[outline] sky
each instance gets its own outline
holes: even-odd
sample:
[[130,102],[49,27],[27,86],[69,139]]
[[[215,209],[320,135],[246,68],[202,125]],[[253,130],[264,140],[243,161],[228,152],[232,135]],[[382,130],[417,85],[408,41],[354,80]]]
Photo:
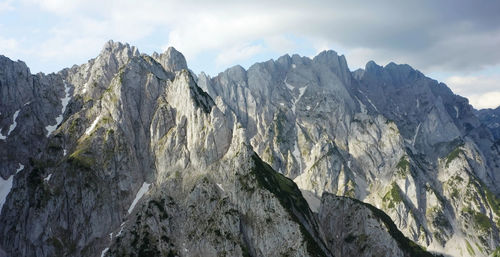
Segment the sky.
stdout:
[[347,1],[323,0],[300,1],[238,0],[227,1],[189,0],[179,1],[157,0],[0,0],[0,54],[15,60],[23,60],[30,68],[32,73],[42,72],[46,73],[55,72],[75,64],[82,64],[98,55],[107,40],[125,42],[138,47],[141,53],[163,52],[171,45],[184,54],[190,67],[196,74],[202,71],[213,76],[238,63],[247,69],[251,64],[277,58],[287,53],[313,57],[323,50],[332,49],[345,56],[351,70],[363,68],[370,59],[382,66],[390,62],[409,64],[428,76],[445,83],[457,94],[467,97],[475,108],[494,108],[500,105],[500,1],[488,0],[467,1],[463,0],[446,0],[396,1],[392,0],[370,1],[353,0]]

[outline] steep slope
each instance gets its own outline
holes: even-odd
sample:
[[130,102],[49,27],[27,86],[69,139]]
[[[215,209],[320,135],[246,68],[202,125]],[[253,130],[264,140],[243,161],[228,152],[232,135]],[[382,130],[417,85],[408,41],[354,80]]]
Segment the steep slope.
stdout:
[[500,106],[495,109],[482,109],[477,111],[476,113],[481,122],[490,130],[493,135],[496,141],[500,140]]
[[323,192],[349,196],[368,202],[386,211],[405,235],[430,249],[459,256],[486,256],[495,250],[499,243],[498,182],[500,178],[499,152],[489,131],[480,123],[466,99],[455,95],[443,84],[429,78],[407,65],[389,64],[383,68],[370,61],[364,70],[349,72],[345,58],[332,51],[326,51],[311,59],[294,55],[256,64],[245,70],[237,65],[212,78],[200,73],[197,83],[214,98],[220,98],[240,120],[255,151],[275,169],[293,179],[311,202],[318,202]]

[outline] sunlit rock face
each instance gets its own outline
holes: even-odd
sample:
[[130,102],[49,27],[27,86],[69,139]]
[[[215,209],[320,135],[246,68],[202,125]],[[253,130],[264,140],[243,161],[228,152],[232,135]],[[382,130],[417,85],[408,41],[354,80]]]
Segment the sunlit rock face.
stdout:
[[247,70],[237,65],[213,78],[189,70],[184,56],[173,48],[150,57],[129,44],[108,41],[98,56],[87,63],[47,75],[32,75],[24,63],[0,57],[0,195],[2,203],[0,219],[0,250],[11,256],[368,256],[372,253],[385,256],[432,256],[421,248],[456,256],[488,256],[499,243],[498,150],[488,129],[482,126],[465,99],[454,95],[446,86],[428,78],[406,65],[389,64],[384,68],[368,62],[366,69],[351,72],[344,57],[328,50],[311,59],[294,55],[253,65]]
[[313,58],[286,55],[278,59],[256,64],[245,70],[237,65],[212,78],[202,74],[198,76],[198,84],[214,98],[219,97],[238,118],[246,130],[248,139],[256,152],[277,171],[293,179],[308,199],[318,203],[323,192],[353,197],[372,204],[385,211],[406,236],[431,250],[461,256],[486,256],[495,250],[499,242],[498,228],[500,217],[498,194],[500,189],[499,147],[491,133],[480,121],[466,99],[456,95],[445,85],[429,78],[407,65],[388,64],[384,68],[370,61],[363,70],[349,71],[345,58],[332,51],[326,51]]

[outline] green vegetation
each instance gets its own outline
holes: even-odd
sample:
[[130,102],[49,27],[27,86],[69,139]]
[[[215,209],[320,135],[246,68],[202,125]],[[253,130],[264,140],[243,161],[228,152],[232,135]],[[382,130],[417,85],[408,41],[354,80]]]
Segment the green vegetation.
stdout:
[[470,255],[475,255],[475,251],[473,249],[471,245],[468,241],[469,240],[464,240],[466,241],[466,245],[467,251],[468,251]]
[[262,187],[274,194],[284,208],[295,222],[300,225],[301,232],[307,244],[307,251],[313,256],[325,256],[324,252],[318,244],[313,238],[308,230],[304,227],[300,221],[305,219],[312,220],[312,214],[306,201],[302,196],[301,192],[293,181],[286,177],[274,171],[269,165],[264,162],[255,154],[252,157],[254,163],[254,167],[251,172],[255,177],[258,184]]
[[285,126],[286,122],[286,116],[284,112],[280,111],[279,111],[276,116],[274,120],[274,130],[277,144],[278,143],[283,143],[288,141],[288,139],[286,136]]
[[350,197],[354,198],[355,196],[355,187],[356,185],[354,181],[349,179],[346,186],[346,190],[344,195]]
[[485,189],[486,198],[493,212],[498,216],[500,216],[500,199],[499,199],[485,186],[482,187]]
[[403,156],[399,161],[397,165],[396,164],[397,172],[398,174],[404,177],[407,176],[410,169],[410,164],[406,157],[407,156]]
[[396,204],[400,203],[402,200],[401,190],[398,185],[394,182],[393,182],[390,189],[384,196],[382,199],[384,202],[388,203],[388,208],[394,208]]
[[92,156],[91,157],[92,152],[90,149],[90,142],[89,140],[85,140],[85,141],[79,144],[74,152],[69,156],[68,161],[74,165],[89,170],[93,167],[96,161]]
[[446,158],[446,168],[448,168],[450,163],[459,156],[460,153],[463,153],[463,149],[462,151],[461,146],[459,146],[453,150]]
[[500,246],[498,246],[492,254],[492,257],[500,257]]
[[397,227],[386,213],[372,205],[363,202],[356,199],[352,198],[352,200],[359,204],[363,205],[369,208],[377,218],[385,224],[390,235],[395,239],[399,246],[402,250],[408,253],[408,256],[417,257],[435,257],[434,255],[428,252],[423,248],[403,235],[403,234]]
[[475,227],[481,231],[486,232],[490,230],[491,229],[491,225],[489,217],[482,213],[475,211],[469,207],[465,207],[467,208],[462,209],[462,213],[465,213],[471,216],[474,223]]

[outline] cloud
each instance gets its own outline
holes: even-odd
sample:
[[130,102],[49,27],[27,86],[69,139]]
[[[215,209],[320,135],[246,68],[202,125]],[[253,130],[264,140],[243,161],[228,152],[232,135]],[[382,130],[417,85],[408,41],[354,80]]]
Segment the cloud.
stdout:
[[473,105],[476,109],[489,108],[495,108],[500,105],[500,74],[493,74],[495,75],[469,76],[452,76],[446,79],[445,82],[455,93],[464,96],[468,98],[471,105]]
[[225,68],[231,64],[239,61],[243,61],[263,51],[263,46],[259,44],[255,45],[247,45],[237,46],[226,50],[226,51],[222,52],[216,57],[215,61],[217,66],[221,68]]
[[19,46],[19,44],[17,40],[12,38],[4,38],[0,36],[0,54],[8,55],[16,55],[20,51]]
[[13,0],[3,0],[1,1],[0,2],[0,13],[4,12],[13,11],[14,9],[14,7],[12,5]]
[[470,104],[474,106],[477,109],[491,108],[495,108],[500,106],[500,91],[492,91],[494,92],[490,92],[483,94],[474,94],[469,96],[468,98],[470,102]]
[[[467,0],[421,1],[319,1],[224,1],[177,1],[143,0],[138,5],[136,1],[61,0],[22,0],[15,2],[0,2],[0,7],[6,4],[17,12],[25,12],[57,19],[50,27],[40,27],[47,35],[39,40],[24,40],[23,48],[39,57],[67,60],[66,66],[71,65],[73,60],[95,56],[104,42],[111,39],[132,43],[153,40],[157,50],[161,50],[161,46],[173,45],[187,57],[188,63],[206,61],[198,58],[217,57],[219,64],[235,65],[239,58],[228,59],[223,52],[236,51],[242,53],[244,47],[257,41],[261,42],[259,51],[246,51],[248,57],[257,56],[261,53],[286,53],[303,52],[303,45],[297,43],[297,39],[308,41],[313,52],[331,48],[347,56],[351,68],[363,67],[366,62],[372,59],[379,63],[392,61],[409,64],[423,71],[464,72],[477,71],[489,66],[500,64],[500,15],[496,14],[500,7],[500,1],[489,1],[478,4]],[[7,34],[0,32],[0,36],[6,38]],[[76,56],[71,61],[67,56]],[[17,24],[6,24],[11,28]]]

